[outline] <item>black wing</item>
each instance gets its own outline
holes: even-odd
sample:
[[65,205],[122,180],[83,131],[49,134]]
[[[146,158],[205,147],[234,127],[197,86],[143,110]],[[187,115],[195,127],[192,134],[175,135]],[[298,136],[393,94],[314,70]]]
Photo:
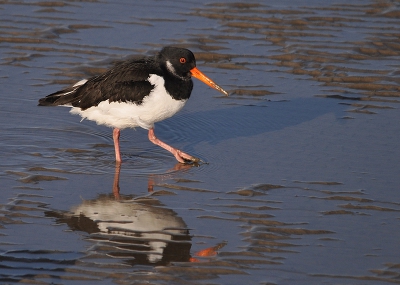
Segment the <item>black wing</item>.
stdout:
[[111,102],[132,102],[137,104],[141,103],[145,96],[149,95],[154,86],[147,80],[150,74],[162,75],[162,71],[153,58],[142,58],[129,60],[118,64],[109,70],[102,74],[89,79],[86,83],[77,86],[73,86],[49,95],[39,100],[39,105],[44,106],[70,105],[80,108],[84,110],[93,106],[97,106],[100,102],[108,100]]

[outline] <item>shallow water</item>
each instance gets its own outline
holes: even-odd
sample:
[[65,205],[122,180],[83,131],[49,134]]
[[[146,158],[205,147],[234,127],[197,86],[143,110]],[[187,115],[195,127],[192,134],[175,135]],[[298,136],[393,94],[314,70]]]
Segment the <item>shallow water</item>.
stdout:
[[[250,2],[216,1],[205,4],[189,1],[149,1],[144,4],[121,1],[98,2],[94,1],[64,2],[0,1],[0,88],[1,92],[0,189],[0,283],[61,284],[297,284],[377,284],[400,283],[400,240],[399,107],[400,10],[397,2],[351,1],[353,2],[310,1],[295,4],[291,1]],[[156,125],[158,137],[208,162],[198,167],[177,164],[170,154],[150,143],[144,130],[124,130],[121,137],[123,162],[121,169],[115,167],[111,130],[70,115],[67,108],[36,107],[38,99],[76,81],[102,72],[114,62],[136,54],[152,54],[167,44],[189,47],[196,55],[198,67],[232,95],[226,99],[197,80],[191,98],[181,113]]]

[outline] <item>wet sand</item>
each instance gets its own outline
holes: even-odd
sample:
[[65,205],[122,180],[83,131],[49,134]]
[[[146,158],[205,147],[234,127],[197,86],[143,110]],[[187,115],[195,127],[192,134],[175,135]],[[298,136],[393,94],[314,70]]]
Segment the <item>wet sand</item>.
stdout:
[[[2,183],[0,195],[0,283],[48,284],[400,284],[400,236],[399,151],[400,131],[398,106],[400,94],[399,76],[400,40],[399,7],[395,2],[352,1],[333,4],[329,1],[308,1],[297,4],[287,1],[241,3],[218,1],[203,4],[192,1],[151,1],[144,5],[123,1],[36,2],[2,1],[0,5],[0,128],[0,174]],[[170,154],[150,143],[144,130],[123,130],[121,138],[123,163],[120,169],[115,167],[111,130],[68,114],[68,108],[36,107],[38,99],[77,81],[100,73],[116,62],[138,54],[152,55],[164,45],[188,47],[195,53],[198,67],[231,94],[227,99],[196,80],[191,99],[178,115],[156,125],[157,135],[167,142],[208,162],[198,167],[177,164]]]

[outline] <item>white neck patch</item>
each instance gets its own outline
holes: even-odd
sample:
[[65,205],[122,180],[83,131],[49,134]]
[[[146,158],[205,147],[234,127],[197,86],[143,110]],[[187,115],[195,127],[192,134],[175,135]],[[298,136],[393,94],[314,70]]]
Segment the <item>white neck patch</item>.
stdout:
[[169,71],[177,77],[183,79],[181,80],[185,80],[185,77],[180,76],[176,73],[175,69],[170,61],[166,61],[166,66]]
[[176,72],[171,62],[169,61],[167,61],[166,64],[168,70],[172,73],[177,76]]

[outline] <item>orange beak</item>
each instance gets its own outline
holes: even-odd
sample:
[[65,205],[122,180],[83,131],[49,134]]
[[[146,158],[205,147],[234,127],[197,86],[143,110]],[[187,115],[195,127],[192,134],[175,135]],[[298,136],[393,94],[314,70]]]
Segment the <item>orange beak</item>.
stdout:
[[197,69],[197,67],[194,67],[194,68],[190,70],[192,76],[198,79],[212,88],[213,88],[227,96],[228,96],[228,93],[218,85],[209,78],[203,74],[200,70]]

